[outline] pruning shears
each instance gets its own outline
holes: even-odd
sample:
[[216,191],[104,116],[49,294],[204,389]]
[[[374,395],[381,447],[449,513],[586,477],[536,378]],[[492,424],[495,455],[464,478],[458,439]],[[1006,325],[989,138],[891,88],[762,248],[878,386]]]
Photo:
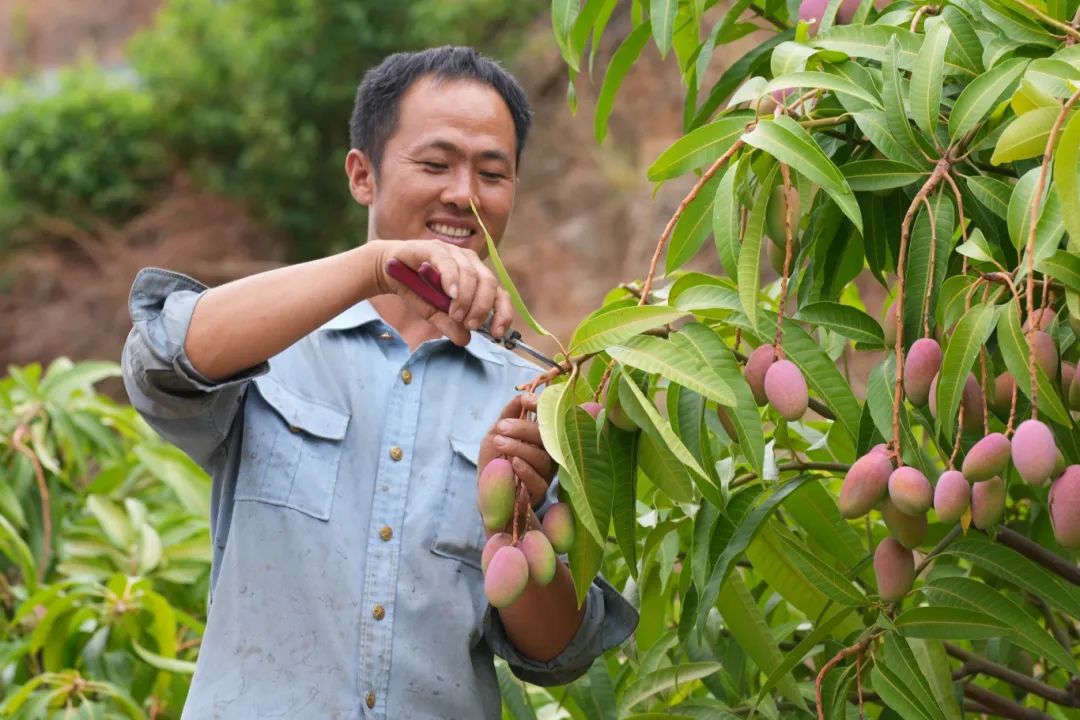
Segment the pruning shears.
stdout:
[[[385,267],[387,274],[404,284],[426,302],[443,312],[449,312],[452,300],[442,289],[440,272],[435,267],[426,261],[421,264],[419,270],[415,270],[396,258],[386,261]],[[525,352],[546,365],[555,368],[561,367],[560,364],[523,342],[519,331],[511,329],[501,338],[494,337],[491,332],[491,323],[494,315],[490,312],[484,323],[477,332],[511,350],[517,349]]]

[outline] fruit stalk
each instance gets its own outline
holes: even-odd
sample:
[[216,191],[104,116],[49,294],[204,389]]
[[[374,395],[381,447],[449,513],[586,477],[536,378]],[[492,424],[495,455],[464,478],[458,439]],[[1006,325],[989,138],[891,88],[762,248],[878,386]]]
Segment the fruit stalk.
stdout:
[[786,164],[781,163],[780,167],[783,184],[783,194],[785,209],[785,257],[781,281],[777,326],[775,342],[776,360],[783,360],[782,331],[786,304],[787,290],[793,252],[793,209],[790,196],[791,187],[790,170]]

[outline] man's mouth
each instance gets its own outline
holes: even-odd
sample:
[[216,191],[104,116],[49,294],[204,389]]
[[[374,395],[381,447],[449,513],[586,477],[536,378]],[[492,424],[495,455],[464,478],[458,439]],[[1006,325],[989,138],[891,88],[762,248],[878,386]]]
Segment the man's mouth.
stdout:
[[454,244],[460,244],[466,241],[476,233],[474,229],[467,227],[455,226],[437,222],[429,222],[426,227],[441,239]]

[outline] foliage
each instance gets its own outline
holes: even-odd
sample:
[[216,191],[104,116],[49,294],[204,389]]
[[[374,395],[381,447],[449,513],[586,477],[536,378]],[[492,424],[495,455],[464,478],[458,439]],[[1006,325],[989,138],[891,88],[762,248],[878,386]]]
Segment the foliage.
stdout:
[[118,405],[93,391],[95,382],[120,374],[115,363],[57,361],[44,372],[36,365],[12,369],[0,386],[0,543],[0,716],[18,719],[179,717],[203,626],[209,578],[210,546],[208,520],[209,478],[180,451],[163,443],[130,407]]
[[[81,218],[91,214],[118,222],[146,208],[168,173],[164,149],[156,135],[158,122],[153,99],[145,91],[119,81],[90,66],[63,71],[55,78],[55,90],[50,90],[44,80],[34,83],[9,82],[0,93],[0,160],[5,171],[4,193],[25,212]],[[8,225],[12,220],[4,216],[0,221]]]
[[[880,717],[959,718],[963,709],[1005,717],[1075,717],[1080,576],[1071,545],[1080,507],[1059,505],[1051,524],[1047,480],[1054,478],[1060,504],[1080,456],[1071,373],[1080,329],[1080,163],[1080,13],[1074,0],[952,0],[944,3],[739,0],[708,15],[712,0],[634,1],[631,26],[599,83],[595,134],[601,143],[622,80],[648,43],[673,56],[686,89],[683,136],[657,158],[648,174],[657,184],[694,172],[697,181],[666,228],[645,281],[618,287],[577,327],[561,372],[547,372],[538,416],[580,529],[569,563],[580,593],[601,569],[642,611],[634,642],[566,689],[525,691],[505,682],[507,718],[528,718],[557,706],[574,718]],[[940,522],[923,495],[947,468],[975,472],[973,444],[994,431],[1013,438],[1012,463],[991,469],[1006,482],[1007,503],[995,514],[992,485],[975,485],[975,507]],[[574,83],[581,83],[616,2],[554,0],[553,29]],[[840,511],[837,498],[879,461],[916,468],[931,481],[914,493],[891,478],[870,497],[883,511]],[[796,368],[763,383],[767,402],[754,402],[762,379],[743,364],[751,349],[764,346]],[[735,41],[766,25],[775,30],[709,84],[705,69]],[[894,293],[897,312],[884,326],[865,310],[867,279]],[[919,338],[936,338],[944,350],[921,371],[908,361],[908,351]],[[1030,416],[1053,432],[1037,454],[1013,431]],[[713,251],[724,271],[712,274],[683,270],[690,257]],[[1044,326],[1051,357],[1028,349],[1045,342],[1031,319],[1041,306],[1057,312]],[[801,415],[798,401],[800,375],[810,390],[812,413]],[[594,399],[606,406],[595,422],[579,405]],[[766,254],[775,259],[775,275],[761,265]],[[657,261],[666,277],[653,287]]]

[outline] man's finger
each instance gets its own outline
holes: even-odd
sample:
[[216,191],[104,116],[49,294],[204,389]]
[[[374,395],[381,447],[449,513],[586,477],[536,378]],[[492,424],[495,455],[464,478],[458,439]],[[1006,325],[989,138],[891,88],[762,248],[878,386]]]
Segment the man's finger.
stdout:
[[496,290],[495,306],[494,304],[495,314],[492,324],[492,334],[497,339],[503,338],[509,330],[513,317],[513,307],[508,293],[500,286]]
[[455,256],[454,261],[457,265],[459,290],[457,298],[453,300],[450,310],[450,317],[458,321],[464,323],[472,307],[475,297],[478,280],[476,271],[467,260],[461,257]]
[[520,458],[514,456],[511,461],[515,473],[525,486],[529,493],[531,505],[535,505],[547,492],[549,481],[540,475],[536,469]]
[[543,444],[539,427],[537,423],[526,420],[518,419],[516,417],[500,419],[495,428],[498,434],[520,440],[542,448]]
[[548,476],[553,475],[553,462],[549,455],[540,447],[523,441],[501,435],[497,435],[494,439],[494,446],[501,454],[522,459],[535,469],[542,476]]

